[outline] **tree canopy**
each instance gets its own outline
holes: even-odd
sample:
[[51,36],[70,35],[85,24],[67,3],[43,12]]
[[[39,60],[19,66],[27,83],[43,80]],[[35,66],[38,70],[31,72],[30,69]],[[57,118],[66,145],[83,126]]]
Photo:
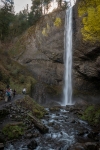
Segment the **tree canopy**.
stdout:
[[[5,2],[3,6],[3,7],[0,8],[0,40],[2,41],[10,39],[10,40],[14,37],[18,36],[23,33],[26,29],[35,24],[36,24],[36,23],[40,18],[43,14],[43,9],[44,5],[46,7],[44,8],[48,10],[49,6],[49,3],[53,0],[32,0],[32,4],[30,12],[26,9],[23,10],[16,14],[15,15],[14,11],[12,11],[13,6],[14,5],[6,2]],[[61,6],[62,0],[58,0],[58,6],[62,7]]]

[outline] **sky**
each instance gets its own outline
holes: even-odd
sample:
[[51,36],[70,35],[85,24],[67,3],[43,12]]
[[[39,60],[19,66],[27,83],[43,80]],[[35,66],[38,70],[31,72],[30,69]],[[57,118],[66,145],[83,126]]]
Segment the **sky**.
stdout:
[[[12,0],[13,1],[14,1],[14,9],[15,13],[17,13],[25,8],[26,8],[27,4],[28,4],[30,9],[31,5],[31,0],[16,0]],[[2,0],[1,0],[0,1],[0,5],[2,6],[3,5]],[[4,0],[3,0],[5,3],[6,0]],[[6,1],[12,1],[11,0],[9,0]]]
[[31,0],[14,0],[14,9],[15,13],[17,13],[25,8],[26,8],[27,4],[28,4],[30,9],[31,5]]
[[[17,13],[25,8],[27,8],[27,4],[29,5],[29,9],[31,7],[31,0],[12,0],[12,1],[14,1],[14,11],[15,11],[15,13]],[[67,1],[67,2],[70,1],[72,6],[74,1],[75,2],[76,0],[64,0]],[[1,0],[0,0],[0,4],[1,4]],[[6,0],[3,0],[3,1],[6,1]],[[11,1],[11,0],[10,0]],[[29,10],[30,10],[30,9]]]

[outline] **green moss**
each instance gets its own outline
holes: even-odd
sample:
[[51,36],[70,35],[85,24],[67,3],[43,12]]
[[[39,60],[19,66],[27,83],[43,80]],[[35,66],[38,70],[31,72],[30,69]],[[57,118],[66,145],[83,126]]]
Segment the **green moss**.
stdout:
[[11,125],[9,124],[5,126],[2,130],[3,133],[6,138],[11,139],[15,139],[24,134],[25,127],[20,125]]
[[81,30],[83,37],[83,38],[86,42],[87,40],[95,42],[100,40],[100,18],[99,20],[100,12],[100,1],[98,0],[84,0],[86,1],[81,1],[80,0],[78,9],[79,17],[82,17],[82,21],[83,27],[82,26]]
[[62,23],[61,18],[57,17],[54,22],[54,26],[59,27],[60,27]]
[[40,119],[43,118],[44,114],[44,112],[39,110],[40,109],[34,109],[34,116],[35,116]]
[[41,106],[35,102],[32,98],[27,95],[26,94],[25,98],[21,99],[21,100],[16,102],[16,104],[24,108],[29,110],[32,115],[38,118],[43,118],[43,116],[47,113],[45,109],[43,109],[45,108]]
[[82,116],[81,115],[81,119],[88,121],[89,123],[93,125],[94,123],[96,125],[100,123],[100,106],[90,105],[92,106],[88,106],[85,110]]

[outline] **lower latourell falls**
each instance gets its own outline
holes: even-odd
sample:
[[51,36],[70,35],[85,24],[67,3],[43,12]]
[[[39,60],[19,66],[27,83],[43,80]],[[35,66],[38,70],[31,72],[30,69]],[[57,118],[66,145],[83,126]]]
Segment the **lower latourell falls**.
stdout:
[[[0,149],[9,150],[64,150],[100,150],[100,0],[88,0],[66,1],[46,0],[42,1],[32,0],[32,7],[29,13],[25,10],[16,15],[12,11],[9,7],[11,3],[7,2],[4,8],[0,7]],[[51,1],[54,7],[57,3],[57,7],[54,10],[49,12],[48,10],[50,6],[49,1]],[[40,8],[43,6],[44,11],[46,9],[42,15],[38,13],[38,18],[37,16],[37,12],[42,12]],[[11,95],[11,91],[16,92]]]
[[65,22],[65,38],[64,42],[65,48],[64,46],[65,51],[64,60],[65,69],[64,74],[64,87],[63,92],[64,94],[63,101],[62,105],[70,105],[74,104],[72,102],[72,7],[74,6],[71,6],[71,2],[70,1],[70,5],[68,9],[66,9]]

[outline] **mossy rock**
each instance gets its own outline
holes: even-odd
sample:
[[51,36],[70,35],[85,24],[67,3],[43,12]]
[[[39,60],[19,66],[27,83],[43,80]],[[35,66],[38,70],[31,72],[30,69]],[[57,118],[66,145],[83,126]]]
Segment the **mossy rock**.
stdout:
[[42,117],[48,112],[44,109],[45,108],[41,106],[37,103],[30,97],[29,97],[27,94],[24,98],[19,101],[16,102],[16,104],[24,108],[25,109],[29,110],[32,115],[40,119],[40,118],[44,118]]
[[100,105],[96,106],[97,105],[91,105],[87,107],[84,112],[82,116],[81,115],[81,119],[88,121],[91,125],[100,125]]
[[12,140],[10,139],[15,139],[20,138],[18,137],[23,135],[25,130],[25,126],[21,125],[23,124],[19,125],[7,124],[7,125],[3,127],[2,132],[7,139]]

